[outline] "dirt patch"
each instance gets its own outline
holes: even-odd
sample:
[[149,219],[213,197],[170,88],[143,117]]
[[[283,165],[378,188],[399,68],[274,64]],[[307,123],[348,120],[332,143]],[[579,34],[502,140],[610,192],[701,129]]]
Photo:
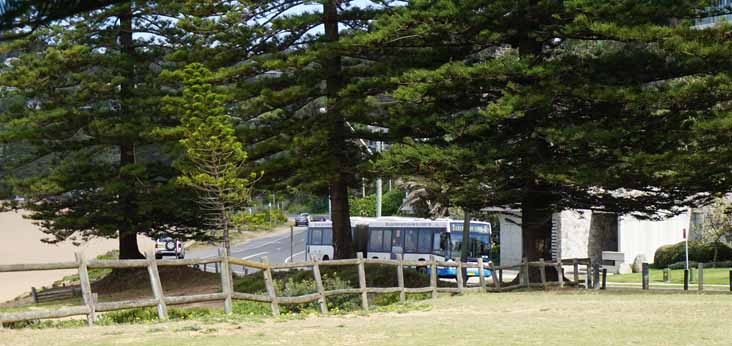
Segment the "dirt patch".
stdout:
[[[110,301],[152,298],[149,275],[147,269],[116,270],[101,280],[93,283],[92,290],[99,295],[101,301]],[[206,272],[187,267],[158,267],[159,273],[165,296],[176,296],[220,292],[220,275]]]

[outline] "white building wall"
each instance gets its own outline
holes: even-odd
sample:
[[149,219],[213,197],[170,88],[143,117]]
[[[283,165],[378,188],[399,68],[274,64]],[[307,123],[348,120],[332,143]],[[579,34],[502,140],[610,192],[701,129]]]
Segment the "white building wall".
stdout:
[[521,263],[522,255],[522,236],[520,223],[521,219],[519,218],[503,214],[500,214],[499,218],[500,226],[500,242],[501,246],[500,257],[500,265],[515,265]]
[[560,213],[561,231],[561,257],[566,259],[573,258],[588,258],[588,246],[592,212],[588,211],[581,211],[567,210]]
[[684,213],[662,221],[641,220],[629,215],[620,217],[618,223],[619,251],[624,253],[626,263],[632,263],[638,255],[643,254],[649,263],[652,263],[655,252],[660,246],[678,243],[683,240],[682,230],[686,228],[688,232],[690,221],[689,213]]

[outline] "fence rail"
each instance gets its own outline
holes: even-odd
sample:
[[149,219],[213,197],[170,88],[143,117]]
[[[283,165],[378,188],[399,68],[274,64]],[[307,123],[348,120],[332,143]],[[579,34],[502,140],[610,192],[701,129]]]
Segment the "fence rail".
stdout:
[[[468,291],[491,292],[503,292],[519,288],[573,285],[579,287],[583,283],[579,281],[579,265],[587,266],[585,287],[590,287],[589,282],[591,263],[589,259],[574,259],[552,262],[543,260],[530,262],[525,259],[518,265],[495,266],[490,262],[486,264],[480,259],[475,263],[463,263],[459,261],[436,261],[432,255],[429,261],[404,261],[400,255],[396,260],[366,259],[359,253],[357,258],[322,261],[314,259],[305,262],[270,264],[264,256],[260,262],[231,257],[221,248],[218,256],[200,259],[156,260],[153,251],[147,251],[145,260],[86,260],[81,253],[76,253],[76,262],[0,265],[0,272],[11,272],[66,269],[78,269],[80,279],[81,295],[84,299],[84,305],[48,310],[38,310],[0,314],[0,329],[4,323],[85,315],[90,326],[96,321],[96,313],[144,307],[156,307],[160,319],[168,319],[167,306],[212,301],[224,301],[224,311],[228,314],[232,312],[232,300],[241,300],[270,303],[273,315],[279,315],[279,305],[298,304],[318,302],[322,313],[327,313],[327,298],[339,295],[360,295],[363,310],[369,310],[368,294],[400,293],[400,301],[406,300],[406,294],[421,293],[431,293],[434,299],[438,293],[460,293]],[[97,296],[92,290],[88,274],[88,268],[147,268],[154,298],[111,302],[97,302]],[[215,263],[221,278],[221,292],[181,296],[165,296],[162,287],[158,270],[159,266],[194,266]],[[312,269],[317,292],[293,297],[278,297],[273,283],[272,270],[306,268]],[[319,268],[326,266],[345,266],[354,265],[358,267],[358,288],[325,290]],[[234,292],[231,265],[253,268],[261,271],[265,282],[266,295]],[[397,267],[398,287],[367,287],[365,265],[388,265]],[[425,287],[405,287],[403,267],[416,267],[428,269],[430,274],[430,285]],[[437,267],[455,267],[457,287],[438,287]],[[478,268],[479,286],[467,287],[463,269]],[[511,282],[506,285],[503,281],[503,270],[518,270],[519,283]],[[556,281],[546,281],[546,267],[554,268],[559,274]],[[528,268],[539,268],[540,282],[531,282]],[[573,280],[567,280],[564,275],[564,265],[573,265]],[[486,268],[491,273],[492,285],[488,284],[485,275]]]

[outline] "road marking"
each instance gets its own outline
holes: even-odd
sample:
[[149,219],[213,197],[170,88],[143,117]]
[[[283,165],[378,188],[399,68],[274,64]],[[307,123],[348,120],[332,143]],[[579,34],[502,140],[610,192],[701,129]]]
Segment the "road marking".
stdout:
[[266,254],[269,252],[260,252],[262,253],[257,253],[249,256],[243,257],[241,258],[245,260],[247,259],[251,259],[250,258]]
[[292,255],[294,256],[290,256],[285,259],[285,263],[287,263],[294,257],[299,256],[297,255],[302,254],[306,251],[304,250],[299,252],[298,252],[294,254]]

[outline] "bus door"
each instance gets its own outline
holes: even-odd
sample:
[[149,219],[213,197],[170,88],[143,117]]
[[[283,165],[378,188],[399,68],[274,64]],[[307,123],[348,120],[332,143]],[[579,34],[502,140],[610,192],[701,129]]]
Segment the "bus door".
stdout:
[[396,255],[399,254],[404,255],[403,240],[403,233],[404,233],[402,229],[397,228],[392,230],[392,237],[391,258],[396,260]]

